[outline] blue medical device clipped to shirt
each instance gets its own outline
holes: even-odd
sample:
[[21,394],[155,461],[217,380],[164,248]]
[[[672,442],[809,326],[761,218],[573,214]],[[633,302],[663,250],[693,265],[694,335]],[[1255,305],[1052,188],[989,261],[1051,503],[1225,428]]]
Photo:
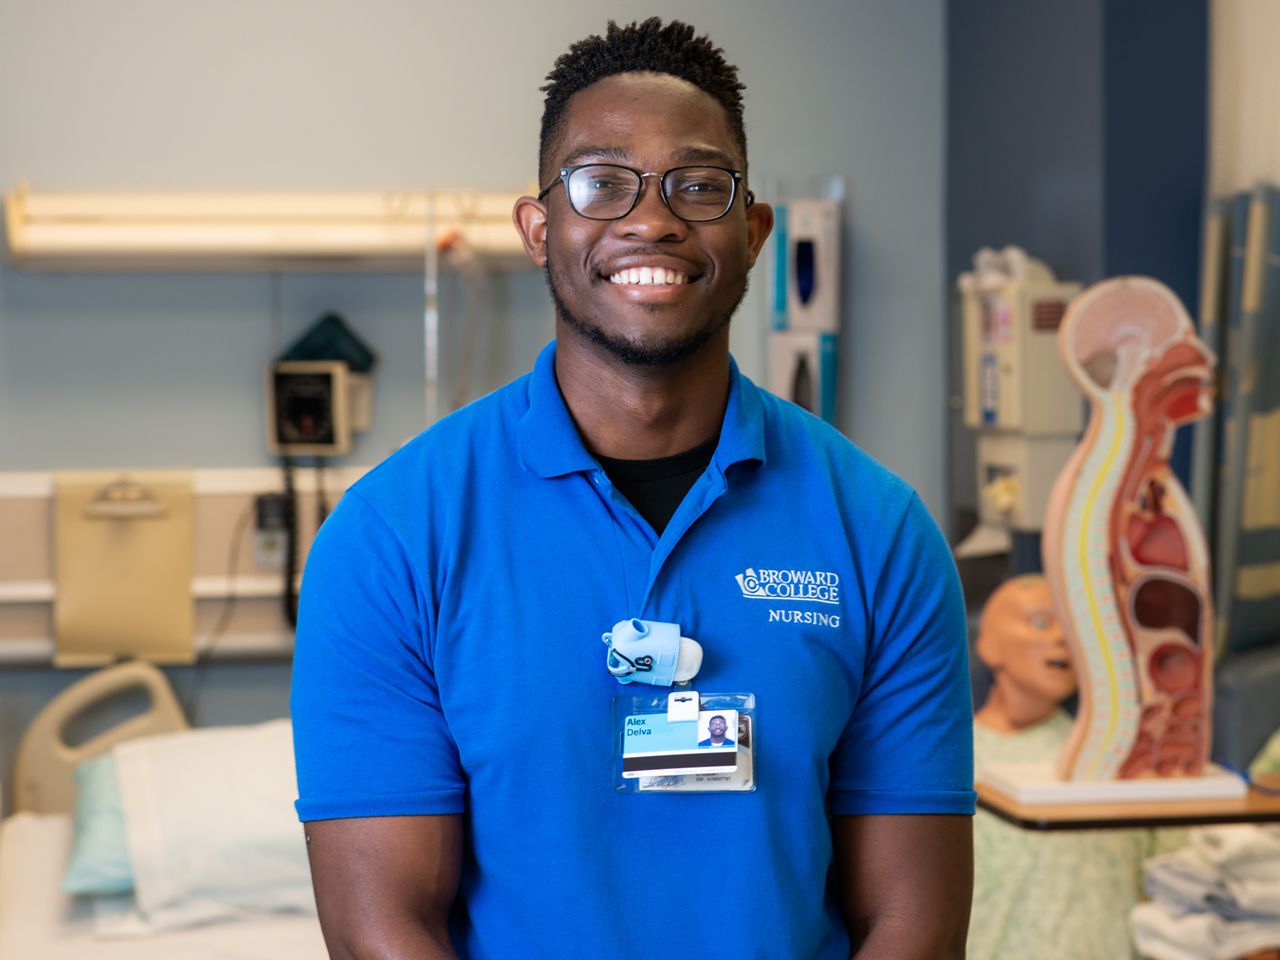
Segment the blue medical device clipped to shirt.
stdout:
[[616,623],[610,632],[602,633],[602,640],[608,647],[606,665],[610,673],[622,683],[641,682],[659,686],[668,686],[690,680],[697,674],[702,662],[702,647],[695,641],[681,636],[678,624],[632,618]]

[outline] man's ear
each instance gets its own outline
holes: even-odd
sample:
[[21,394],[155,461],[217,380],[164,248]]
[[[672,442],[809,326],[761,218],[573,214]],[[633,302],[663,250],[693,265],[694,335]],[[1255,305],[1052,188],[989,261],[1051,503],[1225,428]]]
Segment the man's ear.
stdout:
[[746,209],[748,237],[748,269],[754,266],[760,251],[771,232],[774,221],[774,210],[768,203],[757,201]]
[[546,250],[547,213],[545,204],[530,196],[522,196],[515,203],[513,209],[513,223],[520,234],[525,250],[536,267],[545,267],[547,261]]

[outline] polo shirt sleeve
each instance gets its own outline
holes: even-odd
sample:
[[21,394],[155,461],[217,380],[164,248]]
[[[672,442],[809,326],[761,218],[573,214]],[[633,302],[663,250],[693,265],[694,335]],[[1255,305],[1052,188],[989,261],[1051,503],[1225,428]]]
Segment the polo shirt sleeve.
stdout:
[[323,526],[310,549],[301,591],[291,697],[298,789],[297,814],[302,821],[355,817],[461,813],[464,807],[464,783],[455,744],[442,711],[431,657],[429,599],[409,551],[378,510],[356,491],[347,492]]
[[883,560],[872,598],[863,682],[857,703],[832,757],[831,806],[833,814],[970,814],[974,812],[972,721],[967,632],[961,588],[949,547],[918,497],[913,493]]

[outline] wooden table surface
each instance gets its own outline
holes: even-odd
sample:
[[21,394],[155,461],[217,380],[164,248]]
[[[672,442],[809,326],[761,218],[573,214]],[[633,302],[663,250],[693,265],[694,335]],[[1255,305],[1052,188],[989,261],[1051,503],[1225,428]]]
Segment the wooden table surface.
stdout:
[[[1211,825],[1215,824],[1280,822],[1280,796],[1265,794],[1252,789],[1242,798],[1075,804],[1027,804],[1019,803],[987,785],[978,784],[978,806],[1015,825],[1031,830],[1068,830]],[[1258,786],[1280,790],[1280,775],[1257,778]]]

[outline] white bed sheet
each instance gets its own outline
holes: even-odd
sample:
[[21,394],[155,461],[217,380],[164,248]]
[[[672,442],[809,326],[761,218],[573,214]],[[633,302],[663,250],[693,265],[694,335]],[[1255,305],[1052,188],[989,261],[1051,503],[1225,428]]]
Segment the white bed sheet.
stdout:
[[93,910],[89,901],[62,893],[58,885],[69,859],[73,833],[72,818],[68,815],[15,814],[0,823],[0,960],[322,960],[327,956],[316,916],[276,915],[220,923],[141,938],[104,939],[96,935]]

